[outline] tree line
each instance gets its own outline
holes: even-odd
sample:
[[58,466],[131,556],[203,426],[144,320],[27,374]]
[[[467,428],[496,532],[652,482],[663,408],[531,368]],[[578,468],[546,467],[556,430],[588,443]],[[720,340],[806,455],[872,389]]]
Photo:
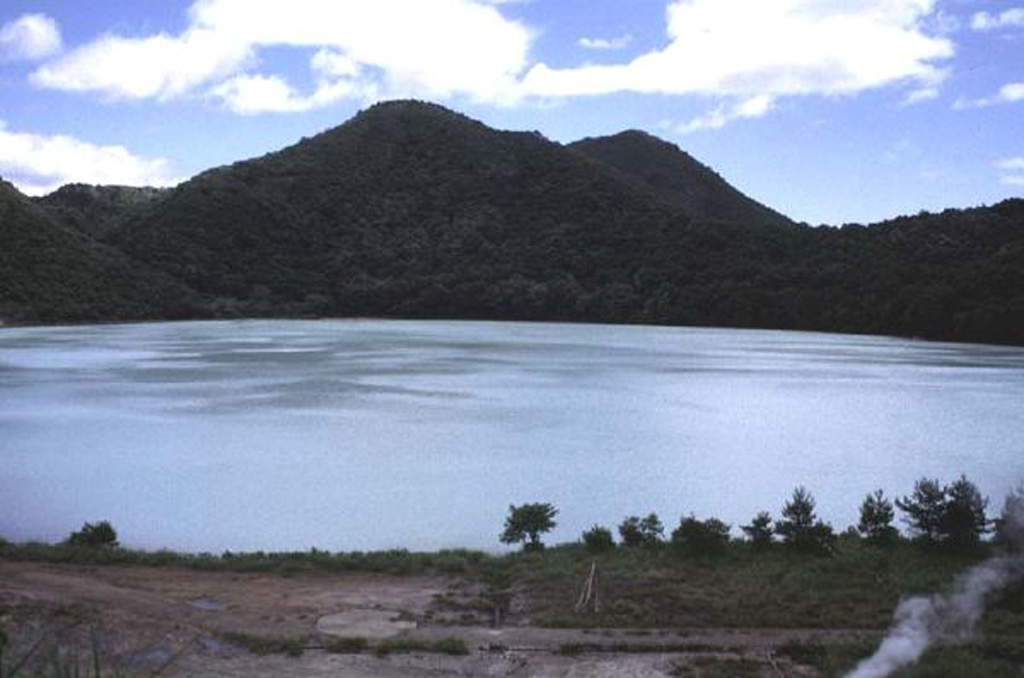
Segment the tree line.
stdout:
[[[1009,543],[1011,526],[1008,516],[1024,514],[1024,484],[1009,496],[999,517],[990,519],[986,512],[989,501],[972,481],[963,475],[944,485],[938,479],[920,478],[909,495],[890,499],[881,488],[866,495],[859,508],[859,523],[849,528],[846,533],[878,546],[892,546],[905,538],[895,524],[897,508],[901,513],[910,539],[928,546],[954,551],[970,551],[977,548],[990,534],[1000,543]],[[580,541],[591,552],[607,551],[617,547],[655,549],[668,545],[686,555],[720,555],[733,540],[732,526],[717,518],[699,519],[692,514],[684,515],[675,529],[666,537],[664,524],[655,512],[645,516],[629,515],[617,527],[618,543],[609,527],[596,524],[582,533]],[[783,506],[777,519],[767,511],[760,511],[746,524],[739,526],[744,541],[757,550],[781,546],[805,553],[828,554],[833,551],[838,536],[833,526],[817,516],[815,498],[807,488],[798,485]],[[528,503],[510,506],[500,541],[507,544],[521,544],[526,552],[544,549],[541,535],[553,529],[558,511],[551,503]]]
[[[890,500],[880,488],[866,495],[859,506],[859,522],[845,533],[879,546],[891,546],[906,538],[894,524],[897,509],[901,512],[911,540],[932,547],[961,552],[975,550],[990,534],[998,544],[1024,544],[1024,483],[1006,498],[1001,514],[993,519],[986,514],[990,500],[964,474],[949,484],[923,477],[916,481],[912,493]],[[583,532],[579,541],[591,552],[601,552],[617,548],[657,549],[668,545],[684,554],[701,555],[720,555],[733,540],[732,526],[715,517],[700,520],[692,514],[682,516],[677,527],[666,537],[664,524],[654,511],[645,516],[629,515],[617,527],[618,543],[609,527],[596,524]],[[805,553],[828,554],[833,551],[838,536],[832,525],[817,516],[815,497],[805,486],[797,486],[784,504],[777,520],[767,511],[759,511],[748,524],[740,525],[741,541],[758,550],[781,546]],[[558,511],[551,503],[525,503],[510,506],[500,541],[507,544],[521,544],[524,551],[539,551],[545,549],[541,536],[555,528]],[[63,544],[95,548],[114,548],[118,547],[117,532],[108,520],[93,524],[85,522],[81,530],[71,533]]]

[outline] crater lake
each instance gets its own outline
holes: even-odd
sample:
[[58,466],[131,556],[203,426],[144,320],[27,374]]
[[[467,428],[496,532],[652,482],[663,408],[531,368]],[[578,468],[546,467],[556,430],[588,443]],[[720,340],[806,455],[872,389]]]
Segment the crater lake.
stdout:
[[572,541],[594,523],[614,528],[627,515],[657,512],[670,532],[682,515],[720,518],[737,528],[763,509],[776,516],[796,485],[805,485],[817,500],[818,514],[840,531],[855,522],[863,495],[880,487],[891,497],[909,494],[922,475],[948,482],[965,473],[991,498],[989,514],[997,514],[1004,494],[1024,479],[1024,348],[936,343],[896,338],[773,331],[573,324],[357,320],[300,321],[249,320],[0,329],[0,535],[12,541],[60,541],[86,521],[111,520],[125,546],[196,551],[246,550],[496,548],[509,503],[549,501],[560,510],[549,542]]

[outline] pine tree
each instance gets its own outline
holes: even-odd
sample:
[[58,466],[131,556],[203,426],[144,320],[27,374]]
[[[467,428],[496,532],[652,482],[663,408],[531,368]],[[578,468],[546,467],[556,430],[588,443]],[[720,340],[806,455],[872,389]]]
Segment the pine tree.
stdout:
[[955,549],[969,549],[977,546],[981,538],[988,530],[989,523],[985,511],[989,500],[982,496],[976,485],[963,475],[945,489],[945,504],[939,523],[939,534],[944,543]]
[[812,494],[804,487],[800,486],[795,489],[791,498],[784,506],[782,512],[783,520],[777,521],[775,531],[782,536],[784,542],[800,550],[825,553],[830,551],[835,538],[831,525],[820,521],[815,514],[815,501]]
[[923,478],[916,481],[913,494],[896,500],[895,505],[906,514],[904,520],[919,537],[929,543],[938,543],[940,539],[940,527],[945,509],[946,497],[945,489],[940,485],[938,480]]
[[873,493],[866,496],[860,508],[860,519],[858,525],[858,529],[862,536],[869,541],[876,544],[889,544],[895,542],[898,538],[898,531],[892,524],[895,515],[892,502],[885,498],[882,490],[878,489]]
[[765,511],[761,511],[752,519],[750,525],[742,525],[740,528],[754,547],[760,549],[768,547],[772,543],[774,531],[772,524],[772,519],[769,513]]

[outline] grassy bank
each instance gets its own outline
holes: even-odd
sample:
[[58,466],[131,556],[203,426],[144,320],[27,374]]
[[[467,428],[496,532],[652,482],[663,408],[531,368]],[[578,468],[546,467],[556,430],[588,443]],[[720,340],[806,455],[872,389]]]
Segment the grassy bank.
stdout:
[[[724,627],[886,629],[901,596],[938,592],[951,585],[956,575],[994,553],[988,544],[968,553],[931,548],[905,540],[883,547],[843,534],[830,555],[812,555],[778,545],[758,550],[746,542],[732,542],[719,555],[699,557],[682,554],[671,548],[617,547],[594,555],[578,543],[538,551],[502,555],[466,550],[331,553],[314,549],[302,552],[197,554],[45,544],[0,544],[0,559],[58,564],[115,565],[188,568],[202,571],[255,572],[292,576],[301,574],[362,572],[401,575],[458,575],[480,583],[481,597],[472,604],[480,611],[498,610],[505,617],[513,606],[526,611],[534,624],[555,627],[661,628]],[[1017,583],[991,604],[983,622],[986,633],[1024,636],[1024,585]],[[576,604],[590,568],[596,563],[598,606],[577,611]]]
[[[554,627],[645,627],[656,628],[721,627],[885,629],[901,596],[941,591],[952,583],[956,575],[991,554],[988,546],[971,553],[950,552],[904,541],[883,548],[858,539],[842,536],[831,556],[814,556],[778,546],[757,551],[745,543],[733,543],[719,556],[702,558],[680,555],[669,548],[617,548],[601,554],[590,554],[582,547],[570,546],[508,556],[507,563],[514,585],[528,597],[534,620]],[[985,620],[992,632],[1024,634],[1024,586],[1017,585],[995,602]],[[590,567],[596,561],[599,574],[599,610],[575,611],[574,607]]]
[[[717,555],[700,557],[670,547],[616,547],[596,554],[577,544],[505,555],[459,550],[419,553],[400,550],[366,553],[331,553],[325,552],[189,554],[64,545],[0,544],[0,560],[99,567],[113,565],[300,576],[304,574],[362,572],[402,575],[453,575],[473,586],[460,586],[466,597],[435,596],[431,610],[466,612],[465,623],[488,624],[495,613],[509,626],[528,618],[533,625],[586,630],[554,652],[568,656],[617,653],[706,654],[707,666],[693,660],[679,667],[679,676],[758,675],[770,656],[708,645],[701,629],[812,629],[792,634],[802,640],[773,645],[774,656],[804,666],[813,666],[824,676],[841,676],[876,647],[901,596],[944,591],[961,572],[995,553],[988,543],[971,553],[957,553],[903,540],[883,547],[843,534],[829,555],[816,555],[777,545],[757,550],[749,543],[731,542]],[[894,676],[1015,676],[1024,664],[1024,585],[1019,583],[992,600],[982,621],[979,636],[969,644],[933,648],[916,666]],[[459,639],[457,626],[451,628],[452,637],[402,638],[378,644],[359,639],[326,642],[306,636],[239,634],[226,639],[255,653],[298,655],[306,649],[340,653],[437,653],[459,655],[477,650]],[[576,609],[585,580],[596,563],[598,608]],[[446,624],[431,612],[422,620],[428,625]],[[620,628],[614,636],[600,629]]]

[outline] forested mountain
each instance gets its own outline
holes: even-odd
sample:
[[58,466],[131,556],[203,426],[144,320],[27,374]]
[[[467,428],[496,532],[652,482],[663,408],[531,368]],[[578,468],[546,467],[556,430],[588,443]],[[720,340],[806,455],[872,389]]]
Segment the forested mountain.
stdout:
[[659,197],[680,209],[683,213],[694,219],[777,224],[791,223],[788,218],[746,196],[730,185],[715,172],[672,144],[640,131],[632,130],[606,137],[588,138],[569,144],[568,148],[622,172],[623,178],[631,179],[649,188]]
[[[534,133],[497,131],[438,106],[409,101],[377,104],[340,126],[278,152],[204,173],[170,191],[70,186],[33,203],[7,186],[0,205],[0,233],[16,245],[0,257],[0,316],[9,321],[129,317],[366,316],[582,320],[787,328],[883,333],[1024,344],[1024,201],[1013,200],[991,207],[898,219],[877,225],[814,228],[797,224],[743,195],[677,147],[636,131],[562,146]],[[66,268],[82,279],[72,286],[59,277]],[[68,303],[66,312],[52,302],[54,294]]]
[[[601,166],[535,134],[499,132],[439,107],[409,102],[376,105],[340,127],[264,157],[204,173],[177,188],[152,211],[129,221],[107,241],[141,262],[157,267],[212,298],[215,309],[274,314],[285,308],[290,313],[497,317],[580,317],[589,310],[574,308],[584,296],[630,277],[634,259],[686,221]],[[623,310],[600,311],[598,317],[613,318]]]

